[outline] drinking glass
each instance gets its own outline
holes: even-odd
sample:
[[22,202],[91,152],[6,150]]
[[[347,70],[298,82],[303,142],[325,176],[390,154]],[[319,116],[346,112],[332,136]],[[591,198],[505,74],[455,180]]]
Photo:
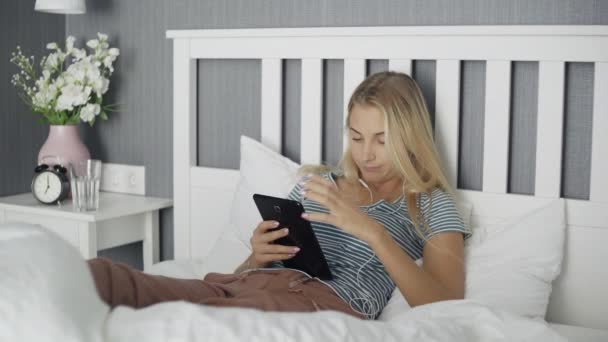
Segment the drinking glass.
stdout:
[[73,209],[76,211],[80,211],[99,210],[99,191],[101,175],[101,169],[102,161],[89,159],[76,162],[70,165],[71,189],[72,193]]

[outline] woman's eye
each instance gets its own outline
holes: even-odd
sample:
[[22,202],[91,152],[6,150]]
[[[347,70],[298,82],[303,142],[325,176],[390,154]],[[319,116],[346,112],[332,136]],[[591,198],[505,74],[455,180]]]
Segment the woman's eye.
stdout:
[[380,144],[384,145],[386,143],[383,141],[379,141]]
[[360,141],[363,139],[359,138],[352,138],[353,141]]

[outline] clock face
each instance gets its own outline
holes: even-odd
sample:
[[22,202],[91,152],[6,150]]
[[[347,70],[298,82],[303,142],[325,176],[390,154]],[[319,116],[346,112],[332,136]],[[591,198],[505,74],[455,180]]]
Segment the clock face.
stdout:
[[48,203],[53,203],[60,197],[62,189],[62,183],[59,177],[55,174],[51,172],[42,172],[36,176],[32,185],[32,189],[35,195],[41,202]]

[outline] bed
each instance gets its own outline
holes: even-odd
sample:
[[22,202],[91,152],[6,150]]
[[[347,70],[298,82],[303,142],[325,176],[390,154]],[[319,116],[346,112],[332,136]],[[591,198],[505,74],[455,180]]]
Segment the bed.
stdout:
[[[475,233],[467,247],[467,295],[463,301],[448,301],[411,308],[396,292],[378,321],[363,321],[335,312],[278,314],[248,309],[219,309],[178,302],[159,304],[139,311],[121,307],[111,312],[95,299],[89,283],[78,290],[93,313],[84,314],[77,304],[60,314],[81,323],[64,330],[91,340],[181,340],[267,340],[403,341],[408,340],[461,341],[604,341],[608,340],[608,274],[602,264],[608,257],[608,159],[603,156],[608,147],[608,98],[597,95],[608,93],[608,26],[462,26],[454,27],[360,27],[205,30],[170,30],[166,36],[173,41],[173,119],[174,259],[154,265],[147,272],[185,278],[200,277],[211,271],[231,272],[248,254],[246,235],[255,219],[248,196],[255,191],[284,196],[296,179],[295,172],[299,164],[282,156],[282,59],[300,59],[302,64],[301,104],[302,108],[300,164],[312,164],[321,162],[323,59],[344,59],[343,93],[345,100],[365,75],[366,59],[388,59],[389,69],[411,73],[414,59],[436,60],[435,140],[450,181],[455,185],[458,173],[460,89],[461,60],[478,60],[486,63],[483,181],[482,191],[456,190],[462,216]],[[261,68],[261,141],[242,136],[239,170],[197,166],[197,59],[260,59]],[[564,89],[564,70],[567,62],[589,62],[594,64],[594,88],[590,200],[560,199]],[[509,111],[512,61],[539,62],[537,154],[534,195],[507,194],[509,151]],[[14,244],[0,246],[3,256],[21,264],[30,275],[49,271],[36,266],[35,260],[60,247],[61,242],[50,236],[38,234],[35,227],[12,226],[0,233],[0,244],[15,236],[15,229],[30,229],[34,257],[15,259],[24,246],[11,248]],[[29,276],[5,261],[2,271],[19,279]],[[87,277],[82,265],[73,265],[70,274],[79,279]],[[51,281],[46,296],[66,296]],[[41,292],[31,292],[32,298],[41,298]]]
[[[606,98],[598,95],[608,91],[608,60],[607,28],[596,26],[498,26],[478,27],[370,27],[168,31],[167,36],[174,41],[174,201],[175,205],[174,251],[176,259],[206,258],[222,234],[222,229],[214,230],[207,227],[225,227],[231,220],[231,210],[240,179],[239,171],[196,166],[196,71],[195,60],[204,58],[215,59],[249,58],[261,60],[261,143],[275,151],[281,151],[282,136],[281,87],[281,59],[302,59],[301,124],[300,163],[319,163],[321,159],[322,108],[321,104],[322,64],[323,59],[344,59],[343,91],[345,102],[354,88],[365,76],[365,60],[387,58],[390,69],[411,73],[413,60],[426,59],[436,60],[435,138],[452,184],[456,184],[458,165],[460,77],[460,60],[480,60],[486,62],[486,114],[484,127],[483,190],[479,191],[458,190],[461,200],[472,205],[471,225],[476,226],[490,225],[520,215],[560,197],[563,118],[564,78],[565,62],[594,62],[594,86],[591,188],[589,200],[565,200],[567,225],[565,253],[561,275],[553,282],[553,290],[546,315],[547,322],[608,330],[608,295],[605,290],[608,278],[599,263],[608,256],[604,243],[608,241],[607,190],[608,159],[601,157],[608,145],[604,132],[608,126],[608,104]],[[535,196],[507,194],[510,80],[511,61],[539,62],[538,122]],[[208,222],[203,230],[201,222]]]

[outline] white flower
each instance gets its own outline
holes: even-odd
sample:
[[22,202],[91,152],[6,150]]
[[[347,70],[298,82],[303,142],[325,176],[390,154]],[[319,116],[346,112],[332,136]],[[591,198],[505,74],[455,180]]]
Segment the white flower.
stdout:
[[83,91],[84,96],[84,100],[77,105],[80,105],[84,104],[89,101],[88,100],[92,90],[92,87],[88,86],[85,86],[84,89],[84,93]]
[[43,77],[35,81],[35,85],[39,87],[41,89],[49,84],[48,83],[49,80]]
[[66,53],[70,54],[72,51],[74,47],[75,37],[71,36],[68,36],[66,40]]
[[83,49],[74,48],[72,51],[72,55],[73,55],[76,61],[80,60],[86,57],[86,51]]
[[38,84],[38,88],[37,92],[35,87],[31,90],[35,93],[32,93],[32,103],[35,108],[46,108],[50,106],[52,102],[57,96],[57,87],[52,84],[50,85],[46,82],[41,82],[41,79],[36,82]]
[[96,93],[98,97],[100,97],[108,91],[109,85],[109,80],[103,77],[98,77],[92,84],[93,89]]
[[99,68],[94,65],[95,64],[88,63],[85,67],[86,76],[89,83],[93,83],[98,79],[102,76],[101,75]]
[[32,105],[36,108],[44,108],[48,106],[49,104],[48,98],[49,96],[47,94],[48,90],[46,87],[45,89],[41,89],[37,92],[34,95],[32,99]]
[[110,56],[106,56],[103,61],[103,63],[112,73],[114,70],[114,68],[112,66],[112,64],[115,59],[115,57]]
[[[63,94],[59,96],[57,100],[56,107],[57,110],[60,111],[68,110],[69,111],[73,110],[73,102],[72,98],[68,95],[61,93]],[[62,88],[65,89],[66,87]]]
[[80,112],[80,117],[82,121],[87,122],[91,122],[94,118],[94,117],[100,113],[100,106],[97,104],[88,104],[82,108]]
[[50,50],[54,50],[58,49],[58,44],[54,42],[53,42],[46,44],[46,48]]
[[61,88],[61,95],[58,97],[56,106],[58,111],[68,110],[70,111],[74,109],[74,107],[82,105],[88,102],[91,89],[90,87],[84,87],[71,83]]
[[45,67],[50,68],[48,69],[53,69],[57,67],[58,67],[59,63],[58,53],[50,53],[48,57],[45,62]]
[[99,33],[97,34],[100,41],[106,41],[108,39],[108,35],[106,34],[101,33],[97,32]]
[[66,74],[66,78],[68,82],[79,83],[83,83],[86,75],[86,71],[82,66],[82,61],[78,62],[70,65],[66,71],[65,74]]
[[32,99],[32,104],[34,108],[43,108],[47,107],[48,103],[46,100],[46,96],[45,92],[41,91],[35,93]]
[[99,45],[99,41],[97,39],[93,39],[91,40],[90,40],[85,44],[89,47],[93,49],[97,48]]
[[119,55],[120,54],[119,49],[115,48],[111,48],[108,50],[108,54],[111,56],[115,57]]
[[65,79],[64,77],[60,76],[55,80],[56,81],[52,84],[59,89],[63,87],[66,84]]

